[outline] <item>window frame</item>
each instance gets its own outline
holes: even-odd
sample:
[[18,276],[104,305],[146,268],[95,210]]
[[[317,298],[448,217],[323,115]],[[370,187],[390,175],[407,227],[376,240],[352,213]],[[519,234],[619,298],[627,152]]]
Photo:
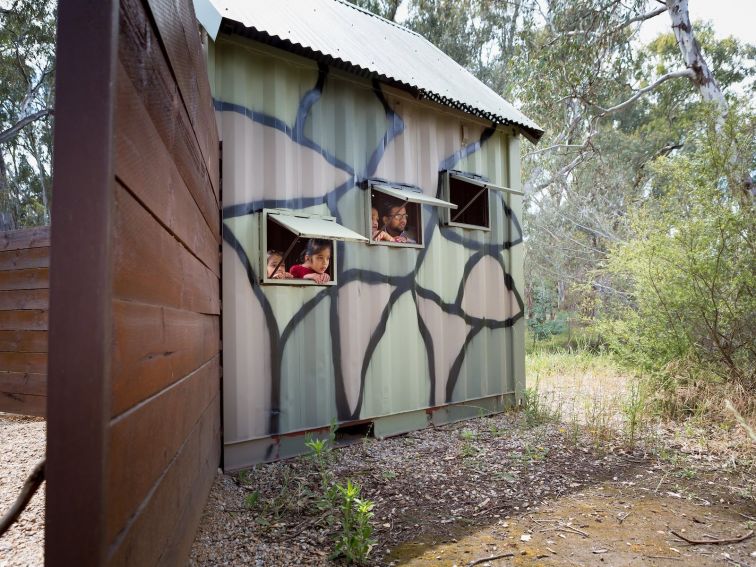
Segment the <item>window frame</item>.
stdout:
[[[507,187],[494,184],[482,176],[476,174],[463,172],[456,170],[446,170],[442,172],[442,189],[441,194],[444,199],[451,202],[451,180],[456,179],[478,187],[485,191],[485,195],[476,196],[476,199],[483,198],[487,199],[487,222],[488,226],[457,222],[452,220],[454,216],[449,209],[443,211],[442,220],[444,225],[451,227],[490,232],[491,230],[492,209],[491,190],[500,191],[504,193],[510,193],[518,195],[524,195],[524,192]],[[458,203],[454,203],[458,206],[457,215],[467,208]],[[468,201],[468,205],[475,201]]]
[[[365,204],[365,212],[366,232],[369,245],[380,246],[386,246],[398,248],[413,248],[420,249],[425,248],[425,244],[423,216],[423,205],[426,204],[447,210],[446,205],[453,205],[447,201],[425,195],[420,188],[414,186],[391,183],[381,179],[369,179],[367,185]],[[386,241],[376,241],[372,238],[371,229],[372,225],[371,216],[371,210],[373,206],[373,191],[377,191],[395,199],[404,199],[404,205],[414,205],[417,209],[417,235],[420,241],[419,243],[401,243]]]
[[[265,285],[327,286],[337,285],[337,265],[338,259],[336,241],[363,242],[368,239],[336,222],[336,217],[307,213],[303,213],[286,209],[276,209],[264,208],[260,213],[260,242],[261,246],[259,257],[259,284]],[[316,236],[299,236],[284,225],[277,222],[275,218],[270,219],[271,216],[286,216],[298,218],[315,219],[331,222],[353,233],[355,238],[319,237],[325,240],[329,240],[333,243],[331,261],[329,266],[332,276],[331,281],[321,284],[309,280],[297,278],[287,279],[276,279],[267,277],[267,252],[269,248],[268,239],[268,221],[276,223],[295,237],[294,243],[299,239],[319,238]]]

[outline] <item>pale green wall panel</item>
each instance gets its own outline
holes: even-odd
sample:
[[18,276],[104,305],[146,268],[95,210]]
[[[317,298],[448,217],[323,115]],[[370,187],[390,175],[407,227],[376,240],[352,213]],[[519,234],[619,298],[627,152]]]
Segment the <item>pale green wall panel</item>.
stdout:
[[261,257],[265,253],[259,225],[263,209],[279,208],[301,213],[335,217],[341,225],[366,236],[369,207],[364,180],[369,176],[414,185],[430,196],[439,196],[440,170],[455,169],[483,175],[497,185],[519,189],[519,150],[519,139],[509,127],[493,128],[479,119],[412,96],[383,84],[377,93],[371,82],[331,69],[321,76],[314,62],[242,38],[221,38],[209,48],[212,88],[223,145],[223,258],[224,440],[232,467],[257,461],[277,458],[302,445],[295,443],[285,450],[277,439],[306,430],[327,427],[334,418],[341,423],[399,415],[422,415],[426,409],[502,395],[524,385],[524,323],[520,295],[523,285],[521,232],[515,227],[523,206],[521,197],[493,191],[489,194],[490,231],[442,226],[437,209],[422,207],[423,248],[405,248],[338,242],[335,248],[335,286],[274,285],[260,283]]
[[412,410],[429,406],[430,392],[430,380],[427,356],[418,325],[417,310],[411,294],[406,291],[392,307],[386,326],[386,329],[370,361],[366,379],[362,417],[372,417]]

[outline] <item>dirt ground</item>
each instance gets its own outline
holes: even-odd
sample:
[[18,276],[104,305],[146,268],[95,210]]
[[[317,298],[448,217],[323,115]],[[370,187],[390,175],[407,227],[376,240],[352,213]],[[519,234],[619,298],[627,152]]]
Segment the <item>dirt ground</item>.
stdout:
[[[756,482],[754,456],[736,430],[727,431],[718,446],[711,441],[718,431],[688,431],[686,437],[657,426],[651,437],[655,445],[630,448],[620,431],[593,431],[587,423],[569,421],[528,423],[528,413],[519,412],[478,419],[382,441],[368,440],[333,452],[331,468],[338,480],[352,479],[360,485],[363,497],[375,502],[373,522],[377,544],[370,553],[369,565],[468,566],[484,558],[502,556],[477,565],[629,565],[756,565],[756,540],[753,536],[739,543],[693,545],[672,534],[672,530],[691,540],[733,539],[749,534],[756,525]],[[319,475],[311,459],[303,458],[258,467],[241,476],[218,475],[192,552],[191,565],[245,564],[252,565],[334,565],[340,562],[329,558],[337,526],[329,525],[315,506]]]
[[[368,565],[453,566],[498,565],[727,565],[756,566],[756,518],[756,448],[736,426],[698,421],[663,426],[648,413],[648,393],[640,392],[633,381],[602,357],[546,356],[529,357],[528,375],[531,401],[525,410],[429,429],[382,441],[369,439],[332,452],[329,469],[340,483],[350,479],[360,485],[363,497],[375,502],[373,524],[375,545],[369,556]],[[191,554],[191,565],[243,564],[260,566],[333,565],[346,563],[330,557],[339,527],[318,510],[319,472],[312,458],[301,458],[257,467],[240,475],[218,475]],[[747,535],[741,542],[698,545],[686,542],[736,539]]]

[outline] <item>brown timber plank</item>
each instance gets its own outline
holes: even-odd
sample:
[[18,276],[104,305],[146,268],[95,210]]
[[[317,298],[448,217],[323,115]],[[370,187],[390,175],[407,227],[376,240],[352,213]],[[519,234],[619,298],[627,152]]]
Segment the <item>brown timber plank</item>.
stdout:
[[217,126],[215,121],[213,105],[207,76],[207,69],[200,42],[192,2],[166,2],[158,0],[148,0],[153,15],[161,38],[176,79],[209,173],[216,199],[218,198],[219,165],[215,150],[218,146]]
[[170,308],[123,301],[113,301],[114,339],[111,414],[117,416],[136,404],[163,389],[213,358],[220,350],[220,317],[178,310]]
[[15,270],[27,268],[49,268],[49,261],[50,247],[39,247],[37,248],[32,248],[4,251],[0,251],[0,270]]
[[47,392],[47,375],[43,373],[7,372],[0,372],[0,392],[8,393],[25,394],[39,396],[45,396]]
[[219,207],[205,162],[188,115],[180,98],[179,93],[152,26],[138,0],[123,0],[120,21],[119,59],[123,65],[166,147],[174,157],[179,171],[207,223],[215,235],[220,233]]
[[113,420],[109,429],[109,443],[110,451],[107,467],[107,484],[110,488],[109,511],[107,521],[107,540],[112,541],[147,495],[152,487],[176,455],[210,402],[214,400],[219,390],[220,374],[220,356],[216,355],[213,359],[174,385],[168,388],[147,402]]
[[118,185],[115,194],[113,259],[114,263],[113,286],[115,298],[167,306],[201,313],[218,314],[220,310],[220,298],[219,278],[195,257],[145,210],[123,186]]
[[33,290],[14,290],[0,291],[0,310],[6,311],[9,310],[21,310],[36,309],[47,310],[49,306],[49,289],[35,289]]
[[0,271],[0,290],[37,289],[42,289],[49,288],[49,268],[32,268],[30,269],[25,269],[9,271]]
[[0,330],[8,330],[13,331],[17,330],[40,331],[44,331],[48,330],[48,310],[24,310],[22,311],[0,311]]
[[0,371],[18,372],[25,373],[46,373],[48,356],[47,353],[9,352],[0,352]]
[[100,0],[93,2],[59,1],[57,19],[54,150],[53,163],[55,192],[51,215],[55,220],[51,260],[50,342],[48,391],[45,526],[45,567],[91,567],[105,565],[107,548],[104,536],[108,502],[104,474],[108,452],[106,443],[109,417],[111,347],[111,261],[114,178],[113,153],[113,125],[115,101],[118,1]]
[[0,330],[0,351],[5,352],[47,352],[48,342],[48,331],[42,331],[4,330]]
[[186,562],[202,512],[220,461],[220,399],[217,392],[203,412],[175,458],[167,467],[142,509],[137,512],[121,538],[111,544],[108,563],[111,567],[137,565],[178,565]]
[[4,251],[22,249],[41,247],[50,247],[50,227],[46,226],[33,228],[10,231],[0,232],[0,250]]
[[126,187],[207,266],[219,276],[219,251],[220,235],[212,231],[205,221],[168,151],[156,130],[123,66],[119,64],[118,89],[118,99],[116,119],[116,174]]
[[42,417],[46,416],[47,397],[45,396],[16,393],[0,392],[0,411],[9,413]]

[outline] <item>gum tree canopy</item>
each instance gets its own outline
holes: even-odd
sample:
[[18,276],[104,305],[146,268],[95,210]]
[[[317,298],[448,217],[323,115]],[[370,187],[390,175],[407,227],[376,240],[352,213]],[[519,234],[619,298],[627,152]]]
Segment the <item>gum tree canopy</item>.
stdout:
[[0,229],[10,229],[49,223],[49,205],[51,194],[51,167],[52,119],[54,99],[55,39],[55,2],[50,0],[0,0]]

